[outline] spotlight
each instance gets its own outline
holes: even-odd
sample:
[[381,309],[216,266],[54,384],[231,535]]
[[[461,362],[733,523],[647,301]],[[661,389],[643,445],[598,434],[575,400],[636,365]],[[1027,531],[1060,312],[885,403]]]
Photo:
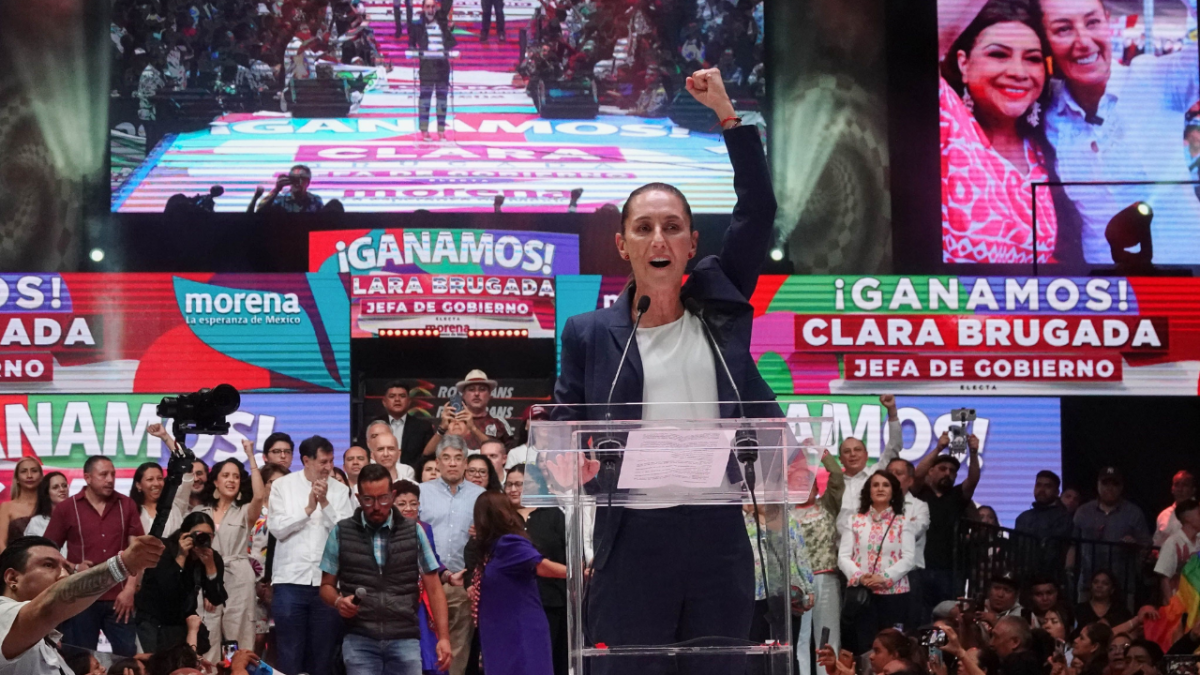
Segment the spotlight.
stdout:
[[772,249],[769,254],[771,259],[776,262],[782,261],[784,257],[784,252],[781,248],[777,247]]
[[98,263],[102,262],[105,258],[105,254],[103,250],[99,248],[94,248],[89,252],[89,257],[93,262]]

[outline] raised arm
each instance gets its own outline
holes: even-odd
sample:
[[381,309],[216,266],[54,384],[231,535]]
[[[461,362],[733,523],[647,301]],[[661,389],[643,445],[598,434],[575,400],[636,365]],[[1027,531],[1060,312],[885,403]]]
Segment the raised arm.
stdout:
[[826,451],[821,460],[822,464],[828,471],[825,493],[820,497],[820,504],[837,519],[840,513],[845,487],[844,472],[836,456]]
[[949,444],[949,436],[947,432],[943,432],[939,438],[936,445],[921,458],[915,468],[915,484],[919,486],[925,484],[925,479],[928,473],[932,468],[938,456]]
[[[9,631],[4,637],[0,649],[6,661],[11,661],[44,639],[61,623],[79,614],[103,594],[126,578],[122,572],[114,576],[114,568],[121,572],[116,565],[102,564],[65,578],[52,585],[20,609]],[[164,543],[156,537],[140,536],[120,554],[120,560],[132,578],[145,569],[156,565],[164,549]]]
[[963,494],[966,499],[970,500],[979,482],[981,474],[979,458],[979,439],[972,433],[968,438],[969,457],[968,470],[968,474],[962,485]]
[[763,145],[755,126],[741,126],[717,68],[695,71],[686,81],[687,89],[691,95],[715,113],[722,128],[727,151],[734,172],[734,186],[738,199],[733,211],[730,225],[725,234],[719,259],[723,271],[747,299],[753,294],[760,271],[772,242],[774,222],[777,207]]
[[880,401],[887,411],[888,437],[878,465],[880,469],[886,470],[888,464],[899,457],[903,446],[902,427],[898,417],[898,412],[894,395],[890,394],[880,396]]
[[252,529],[262,510],[262,505],[266,496],[266,489],[254,453],[255,448],[253,442],[247,439],[243,439],[242,444],[247,457],[247,462],[249,466],[252,490],[252,497],[247,510],[246,517],[248,529]]

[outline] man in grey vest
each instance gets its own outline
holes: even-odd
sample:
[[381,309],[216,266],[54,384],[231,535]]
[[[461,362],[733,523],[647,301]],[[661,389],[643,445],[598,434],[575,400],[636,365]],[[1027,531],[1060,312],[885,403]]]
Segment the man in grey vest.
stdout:
[[339,522],[330,533],[323,554],[320,596],[344,618],[347,633],[343,642],[343,657],[348,675],[422,675],[422,665],[418,613],[421,591],[420,579],[427,594],[438,641],[436,646],[437,668],[444,671],[449,668],[451,657],[446,601],[439,576],[439,563],[425,532],[412,521],[402,517],[394,507],[390,472],[381,465],[371,464],[364,467],[358,477],[357,496],[360,507],[351,517]]

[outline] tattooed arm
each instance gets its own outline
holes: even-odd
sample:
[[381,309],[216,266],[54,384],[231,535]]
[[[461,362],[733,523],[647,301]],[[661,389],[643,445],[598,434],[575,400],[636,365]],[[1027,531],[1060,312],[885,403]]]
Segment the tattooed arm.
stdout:
[[[44,639],[56,626],[80,613],[121,580],[112,574],[109,565],[101,563],[81,572],[56,581],[19,610],[7,634],[3,636],[0,650],[6,660],[14,659]],[[155,536],[136,537],[127,549],[120,554],[131,577],[156,564],[164,549],[164,543]],[[22,574],[57,574],[62,564],[61,556],[51,549],[54,555],[38,555],[37,548],[33,549]],[[5,581],[9,581],[11,570],[5,570]],[[45,570],[33,570],[37,566],[45,566]]]

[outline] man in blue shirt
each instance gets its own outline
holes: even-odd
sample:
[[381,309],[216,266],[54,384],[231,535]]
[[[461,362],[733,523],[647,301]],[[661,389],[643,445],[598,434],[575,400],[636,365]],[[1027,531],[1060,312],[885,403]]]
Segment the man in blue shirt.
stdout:
[[485,489],[465,480],[466,446],[464,438],[450,434],[442,439],[436,450],[436,460],[440,477],[422,484],[420,511],[420,520],[430,524],[434,533],[434,542],[450,575],[443,587],[448,608],[450,639],[454,657],[449,675],[463,675],[466,669],[473,631],[470,601],[463,587],[464,551],[472,525],[475,500]]
[[[1056,170],[1081,219],[1083,260],[1095,264],[1112,263],[1112,253],[1104,235],[1108,221],[1119,212],[1137,201],[1147,201],[1157,214],[1152,224],[1156,263],[1185,264],[1200,258],[1200,239],[1190,225],[1200,219],[1200,207],[1185,186],[1130,184],[1137,181],[1187,181],[1189,176],[1178,158],[1180,136],[1184,115],[1200,96],[1200,71],[1195,40],[1185,40],[1183,50],[1160,56],[1148,53],[1134,57],[1127,66],[1114,58],[1110,13],[1102,0],[1039,0],[1039,6],[1057,76],[1050,81],[1052,96],[1044,117],[1045,132],[1057,155]],[[1195,22],[1196,0],[1184,0],[1191,22]],[[1076,253],[1057,251],[1057,258]]]
[[422,668],[419,615],[420,589],[417,578],[422,577],[427,590],[438,640],[437,651],[439,669],[448,668],[451,658],[446,605],[438,574],[440,566],[423,529],[401,515],[394,507],[390,471],[381,465],[373,464],[363,468],[357,485],[359,510],[333,527],[326,542],[321,564],[321,598],[336,610],[346,623],[347,633],[343,641],[343,658],[348,672],[358,675],[420,675]]

